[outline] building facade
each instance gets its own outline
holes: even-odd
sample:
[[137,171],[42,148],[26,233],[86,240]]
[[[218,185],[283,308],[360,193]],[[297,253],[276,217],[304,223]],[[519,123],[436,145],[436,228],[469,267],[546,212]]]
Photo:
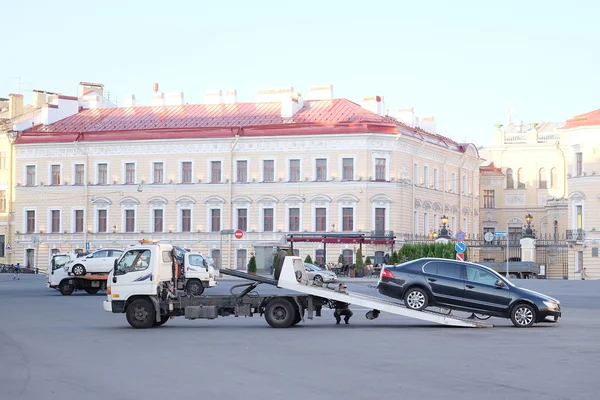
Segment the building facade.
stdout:
[[[155,86],[152,107],[136,106],[132,97],[127,107],[103,108],[93,106],[49,124],[42,123],[20,132],[15,144],[14,259],[28,265],[46,265],[52,252],[84,250],[110,246],[126,246],[142,239],[162,240],[210,255],[225,268],[245,269],[251,254],[261,255],[259,269],[268,268],[273,247],[285,243],[286,233],[366,233],[391,238],[395,233],[428,234],[438,230],[441,216],[447,214],[451,230],[474,231],[479,225],[479,155],[474,145],[458,143],[420,127],[412,110],[401,110],[396,118],[385,115],[381,96],[365,98],[362,106],[345,99],[333,98],[332,87],[313,88],[307,101],[290,89],[257,92],[257,103],[236,103],[235,92],[208,92],[204,104],[184,105],[183,94],[162,95]],[[326,255],[319,243],[305,243],[294,246],[302,257],[309,255],[318,262],[336,262],[341,254],[347,264],[355,261],[356,247],[348,244],[328,245]],[[383,255],[391,247],[374,244],[362,249],[365,256]],[[245,232],[241,240],[223,232],[231,229]]]

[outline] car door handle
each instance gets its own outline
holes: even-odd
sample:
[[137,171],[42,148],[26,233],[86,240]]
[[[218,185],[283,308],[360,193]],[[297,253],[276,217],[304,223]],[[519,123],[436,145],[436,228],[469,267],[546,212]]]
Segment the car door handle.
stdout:
[[428,281],[432,282],[436,282],[438,280],[433,278],[428,278]]
[[466,287],[470,289],[474,289],[476,287],[472,285],[466,285]]

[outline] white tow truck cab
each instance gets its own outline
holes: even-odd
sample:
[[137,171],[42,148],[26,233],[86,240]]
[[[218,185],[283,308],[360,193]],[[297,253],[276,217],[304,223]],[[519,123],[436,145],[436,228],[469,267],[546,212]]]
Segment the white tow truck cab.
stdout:
[[69,271],[69,266],[73,261],[77,259],[77,254],[73,253],[57,253],[52,256],[48,267],[46,287],[56,289],[63,295],[70,295],[75,291],[80,290],[84,290],[89,294],[95,294],[100,290],[106,289],[106,284],[107,274],[97,275],[73,276]]
[[47,270],[47,277],[46,286],[49,288],[57,289],[59,285],[63,278],[67,277],[68,275],[64,268],[67,263],[76,258],[76,254],[72,253],[57,253],[52,255]]
[[193,253],[187,252],[183,254],[183,265],[180,266],[180,271],[184,272],[179,276],[177,288],[181,290],[185,289],[185,291],[193,295],[201,295],[205,288],[211,288],[216,286],[215,273],[214,267],[210,266],[204,256],[200,253]]

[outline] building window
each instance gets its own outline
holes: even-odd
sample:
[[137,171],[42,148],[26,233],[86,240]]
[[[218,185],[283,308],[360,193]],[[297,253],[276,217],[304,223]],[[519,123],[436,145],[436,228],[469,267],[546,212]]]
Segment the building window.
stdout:
[[289,181],[292,182],[296,182],[300,181],[300,160],[298,159],[291,159],[293,160],[289,160]]
[[576,154],[575,152],[576,164],[576,171],[575,175],[578,176],[582,176],[583,172],[583,159],[582,154],[581,152],[577,152]]
[[352,265],[353,263],[353,250],[349,249],[344,249],[342,252],[343,257],[343,261],[344,265]]
[[508,168],[506,171],[506,188],[509,189],[513,189],[514,187],[514,185],[513,172],[511,168]]
[[36,166],[32,165],[28,165],[26,168],[26,172],[27,174],[26,178],[27,186],[35,186],[36,184]]
[[97,232],[102,233],[107,232],[107,210],[98,210],[97,213]]
[[418,185],[420,184],[419,179],[419,175],[418,164],[416,163],[414,163],[413,168],[413,183],[414,185]]
[[577,251],[576,253],[575,272],[582,272],[583,270],[583,251]]
[[[5,235],[0,235],[0,257],[5,257],[5,246],[6,240]],[[57,250],[56,248],[55,250]]]
[[221,165],[221,161],[212,161],[211,164],[211,183],[219,183],[221,182],[222,172]]
[[51,184],[54,185],[60,185],[61,181],[61,166],[59,165],[51,165]]
[[315,231],[320,232],[325,232],[327,228],[327,217],[326,208],[316,208],[315,211]]
[[517,174],[518,184],[518,188],[520,189],[524,189],[525,187],[525,173],[523,169],[524,168],[519,168]]
[[85,171],[85,169],[84,164],[75,164],[75,173],[74,180],[75,185],[83,185],[84,183],[85,175],[84,177]]
[[181,212],[181,232],[191,232],[191,210],[189,209],[182,209]]
[[164,183],[164,163],[162,162],[154,162],[153,165],[153,184],[160,184]]
[[576,222],[575,220],[576,225],[576,229],[583,229],[583,206],[581,205],[577,205],[575,206],[575,210]]
[[134,184],[135,182],[135,163],[126,163],[125,166],[125,183],[128,184]]
[[376,208],[375,211],[375,230],[377,235],[381,235],[385,233],[385,227],[386,223],[385,218],[385,213],[386,209],[384,208]]
[[300,231],[299,221],[300,213],[300,209],[298,208],[289,208],[289,212],[288,210],[289,216],[289,231],[292,232],[296,232]]
[[423,215],[423,233],[426,235],[428,235],[430,231],[429,224],[429,214],[426,212],[424,212]]
[[510,246],[518,246],[523,236],[523,228],[521,227],[509,227],[508,232],[508,237],[510,242]]
[[221,216],[221,210],[219,209],[211,209],[211,231],[214,232],[220,232],[221,228],[220,222]]
[[555,188],[557,185],[558,181],[557,172],[556,168],[552,168],[550,174],[550,186],[551,188]]
[[449,187],[448,176],[448,171],[444,170],[444,177],[443,186],[443,190],[447,191]]
[[266,232],[272,232],[274,231],[273,216],[273,208],[264,208],[263,211],[263,231]]
[[35,211],[33,210],[28,210],[26,213],[26,233],[31,233],[35,232],[36,224],[36,218]]
[[456,173],[452,173],[452,183],[451,181],[452,187],[452,193],[456,193],[457,192],[456,187],[457,182],[455,181],[457,180]]
[[347,181],[351,181],[354,180],[354,159],[352,158],[343,158],[342,162],[343,170],[343,180]]
[[154,209],[153,212],[153,232],[159,233],[164,231],[164,213],[163,209]]
[[7,169],[7,153],[3,151],[1,152],[0,153],[0,169],[4,170]]
[[247,175],[248,164],[246,160],[238,160],[236,164],[237,174],[237,183],[247,183],[248,180]]
[[439,190],[439,175],[438,170],[436,167],[433,172],[433,177],[434,183],[433,181],[434,187],[434,189]]
[[4,213],[5,212],[7,211],[7,191],[5,190],[0,190],[0,212]]
[[126,227],[125,232],[130,233],[135,232],[135,210],[125,210],[125,223]]
[[247,212],[248,210],[244,208],[239,208],[241,209],[237,209],[237,229],[241,230],[245,232],[247,231]]
[[424,166],[423,169],[423,183],[425,187],[428,187],[429,185],[429,170],[428,166]]
[[468,177],[467,175],[463,175],[462,182],[462,193],[463,195],[467,195],[468,193]]
[[247,250],[245,249],[237,249],[236,253],[237,263],[237,269],[240,270],[246,270],[247,268]]
[[192,183],[192,162],[188,161],[181,163],[181,183],[187,184]]
[[264,160],[263,163],[263,182],[272,182],[275,180],[274,173],[274,160]]
[[495,208],[495,191],[493,190],[484,190],[484,208]]
[[413,235],[418,235],[419,231],[418,215],[418,211],[414,210],[416,211],[413,211]]
[[97,165],[97,184],[107,184],[108,182],[108,177],[107,179],[108,173],[108,164],[104,163],[101,163]]
[[60,233],[60,223],[61,221],[60,210],[52,210],[51,213],[51,233]]
[[75,210],[74,214],[75,220],[74,229],[75,233],[83,233],[84,227],[84,211],[82,210]]
[[353,219],[354,209],[352,208],[342,208],[342,230],[344,231],[348,231],[350,232],[354,230]]
[[316,159],[316,181],[326,181],[327,179],[327,159]]
[[375,170],[375,179],[378,181],[385,181],[386,179],[386,159],[384,158],[376,158],[375,163],[376,161]]
[[545,168],[540,168],[539,173],[538,180],[540,189],[545,189],[549,186],[547,186],[547,181]]
[[323,249],[316,249],[315,252],[315,264],[319,266],[324,265],[325,261],[325,253]]

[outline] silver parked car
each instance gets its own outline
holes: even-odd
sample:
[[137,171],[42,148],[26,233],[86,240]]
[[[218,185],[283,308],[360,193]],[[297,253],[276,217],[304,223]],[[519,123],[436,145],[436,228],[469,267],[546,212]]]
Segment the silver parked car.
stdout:
[[316,283],[333,282],[338,278],[334,272],[323,269],[313,264],[308,263],[304,263],[305,269],[307,273],[309,279],[312,279]]

